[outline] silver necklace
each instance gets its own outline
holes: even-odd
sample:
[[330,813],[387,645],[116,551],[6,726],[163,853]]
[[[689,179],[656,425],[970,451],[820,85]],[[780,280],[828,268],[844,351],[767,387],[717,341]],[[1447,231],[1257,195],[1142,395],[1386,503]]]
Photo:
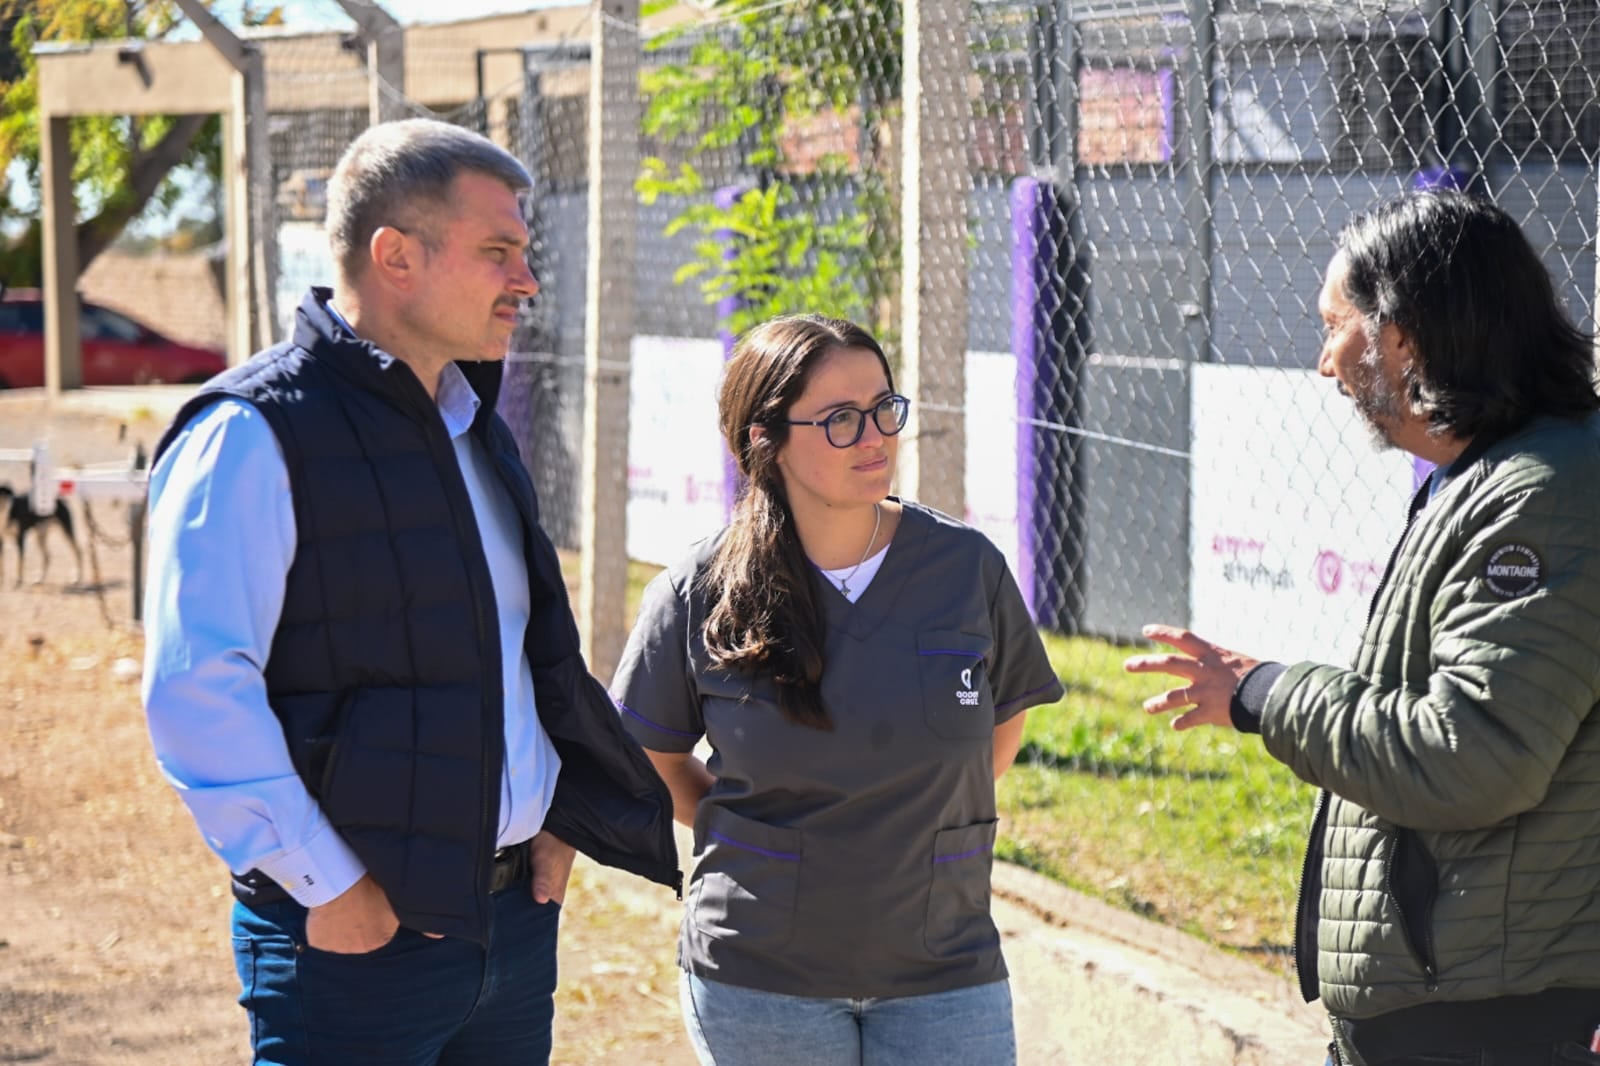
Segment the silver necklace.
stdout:
[[859,562],[848,573],[839,579],[839,589],[847,598],[850,594],[848,583],[856,574],[869,556],[874,545],[881,525],[881,504],[874,502],[875,521],[873,532]]

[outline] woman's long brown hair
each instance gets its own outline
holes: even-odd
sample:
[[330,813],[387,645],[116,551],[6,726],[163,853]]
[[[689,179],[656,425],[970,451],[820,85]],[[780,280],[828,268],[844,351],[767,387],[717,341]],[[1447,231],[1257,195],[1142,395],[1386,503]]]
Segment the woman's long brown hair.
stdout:
[[[731,523],[701,580],[711,603],[702,634],[711,662],[726,671],[769,674],[777,684],[780,711],[787,720],[819,730],[833,729],[820,695],[825,635],[824,620],[811,570],[796,530],[776,458],[791,428],[785,422],[818,363],[832,350],[861,348],[877,355],[892,390],[892,372],[880,345],[868,332],[848,321],[813,314],[779,317],[752,328],[737,342],[719,394],[720,427],[745,481]],[[764,430],[752,439],[751,426]]]

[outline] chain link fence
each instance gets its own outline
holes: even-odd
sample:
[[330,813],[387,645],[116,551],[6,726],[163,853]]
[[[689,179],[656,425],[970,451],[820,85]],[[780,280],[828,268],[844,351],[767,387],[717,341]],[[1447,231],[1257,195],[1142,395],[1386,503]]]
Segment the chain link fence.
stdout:
[[[1146,621],[1178,622],[1262,658],[1347,660],[1412,489],[1426,473],[1402,453],[1375,451],[1348,402],[1318,376],[1317,293],[1340,226],[1381,198],[1407,188],[1452,185],[1494,198],[1527,228],[1578,322],[1593,327],[1597,154],[1600,150],[1600,0],[1478,0],[1172,3],[977,0],[967,9],[967,32],[920,42],[964,57],[966,76],[947,89],[968,100],[965,233],[924,235],[950,255],[965,248],[965,286],[947,295],[968,325],[957,403],[965,428],[964,515],[1001,545],[1034,609],[1070,691],[1064,706],[1035,713],[1020,763],[1004,785],[1005,856],[1245,951],[1282,957],[1310,796],[1245,737],[1174,735],[1137,709],[1150,687],[1123,679],[1116,667]],[[641,98],[601,102],[638,119],[639,172],[632,350],[602,354],[630,373],[628,436],[628,555],[662,565],[722,523],[735,491],[716,432],[715,383],[733,334],[774,312],[819,309],[865,323],[902,359],[902,180],[914,145],[905,109],[902,7],[888,0],[727,0],[667,8],[638,33]],[[529,12],[490,34],[467,23],[407,48],[406,109],[480,128],[524,158],[539,182],[529,210],[540,291],[518,333],[500,409],[522,440],[553,538],[574,549],[580,524],[590,116],[589,9],[551,9],[543,29]],[[280,238],[282,316],[317,273],[321,182],[367,119],[363,57],[335,34],[274,41],[268,53],[270,102],[285,84],[347,106],[273,107],[273,198]]]
[[[1001,301],[973,301],[971,342],[1034,360],[1034,439],[1019,446],[1054,476],[1037,482],[1022,536],[1059,554],[1031,566],[1036,607],[1054,628],[1126,641],[1147,621],[1175,621],[1262,658],[1348,662],[1410,494],[1428,471],[1401,452],[1378,453],[1347,401],[1315,373],[1321,339],[1315,299],[1338,231],[1354,214],[1403,189],[1452,185],[1492,198],[1526,226],[1578,322],[1593,327],[1597,73],[1600,13],[1591,3],[1235,2],[1216,5],[1159,3],[981,4],[975,8],[974,277],[1001,278],[1021,246],[1033,269],[1010,280],[1042,286],[1055,313],[1036,316],[1031,335]],[[1014,856],[1233,946],[1277,959],[1286,951],[1309,792],[1240,737],[1182,737],[1132,723],[1140,690],[1114,684],[1090,663],[1110,664],[1079,644],[1081,720],[1036,729],[1010,796]]]

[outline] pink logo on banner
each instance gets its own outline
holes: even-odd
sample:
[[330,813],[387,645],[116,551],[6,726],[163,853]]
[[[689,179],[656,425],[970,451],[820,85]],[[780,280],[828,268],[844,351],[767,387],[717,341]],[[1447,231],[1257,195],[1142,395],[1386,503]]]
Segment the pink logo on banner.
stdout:
[[1368,595],[1376,586],[1382,572],[1380,563],[1347,559],[1335,550],[1325,549],[1317,554],[1313,567],[1314,579],[1318,587],[1324,594],[1333,595],[1346,591],[1356,595]]
[[1318,554],[1315,564],[1315,580],[1324,593],[1332,595],[1338,592],[1343,579],[1343,562],[1341,556],[1336,552],[1325,550]]

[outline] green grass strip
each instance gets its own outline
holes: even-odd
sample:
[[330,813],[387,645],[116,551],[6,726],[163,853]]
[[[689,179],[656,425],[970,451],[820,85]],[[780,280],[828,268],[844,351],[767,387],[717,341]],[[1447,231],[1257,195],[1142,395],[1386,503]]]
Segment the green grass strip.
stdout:
[[1126,675],[1120,663],[1137,649],[1092,639],[1044,634],[1048,653],[1068,692],[1060,702],[1031,710],[1019,759],[1000,784],[1001,836],[996,855],[1047,875],[1074,888],[1262,960],[1275,968],[1288,966],[1296,879],[1315,792],[1265,753],[1258,738],[1210,727],[1178,733],[1170,727],[1171,715],[1147,716],[1140,703],[1164,687],[1161,677]]

